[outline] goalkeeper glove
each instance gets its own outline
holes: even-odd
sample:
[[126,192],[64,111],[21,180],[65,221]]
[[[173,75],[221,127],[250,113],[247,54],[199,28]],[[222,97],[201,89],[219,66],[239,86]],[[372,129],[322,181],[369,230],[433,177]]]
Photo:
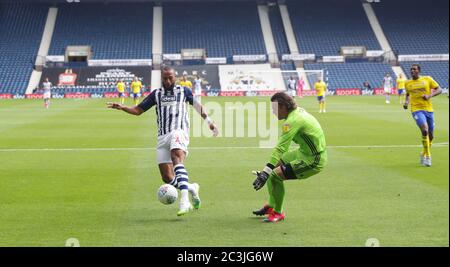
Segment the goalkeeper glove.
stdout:
[[272,170],[270,167],[266,166],[263,170],[264,171],[253,171],[253,174],[256,175],[256,179],[254,180],[253,185],[254,189],[257,191],[263,187],[267,181]]

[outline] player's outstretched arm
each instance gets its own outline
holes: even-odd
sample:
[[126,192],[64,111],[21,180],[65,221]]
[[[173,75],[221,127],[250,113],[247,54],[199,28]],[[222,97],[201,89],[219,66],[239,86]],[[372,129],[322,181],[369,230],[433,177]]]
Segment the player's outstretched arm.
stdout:
[[108,108],[114,109],[121,110],[129,114],[138,116],[145,112],[139,106],[129,107],[118,103],[108,102],[107,105]]
[[218,136],[219,132],[218,128],[215,124],[210,118],[204,108],[198,101],[194,100],[193,105],[194,108],[206,122],[207,122],[210,129],[213,133],[213,136],[216,137]]

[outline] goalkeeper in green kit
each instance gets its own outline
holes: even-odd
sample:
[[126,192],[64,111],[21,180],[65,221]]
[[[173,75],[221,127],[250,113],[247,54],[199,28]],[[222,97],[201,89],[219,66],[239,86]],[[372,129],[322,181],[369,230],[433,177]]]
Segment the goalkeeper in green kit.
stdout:
[[[253,183],[254,190],[259,190],[267,183],[269,195],[269,202],[262,209],[252,212],[256,215],[261,216],[267,215],[266,222],[277,222],[282,220],[286,217],[283,209],[284,195],[285,197],[284,180],[305,179],[319,173],[324,167],[327,161],[327,157],[325,137],[322,129],[319,123],[313,116],[297,106],[293,98],[282,92],[274,94],[271,98],[273,113],[281,120],[284,120],[282,134],[278,141],[278,143],[272,153],[269,161],[262,171],[252,172],[257,176]],[[299,145],[298,149],[292,151],[288,151],[292,141]]]

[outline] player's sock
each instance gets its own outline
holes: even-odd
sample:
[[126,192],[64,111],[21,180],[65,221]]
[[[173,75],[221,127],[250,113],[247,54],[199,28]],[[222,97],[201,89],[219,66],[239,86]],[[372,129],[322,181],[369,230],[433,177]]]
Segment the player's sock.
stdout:
[[136,106],[137,106],[139,101],[137,99],[134,101]]
[[171,182],[169,184],[175,187],[176,188],[178,188],[178,183],[176,175]]
[[175,178],[178,185],[178,189],[180,189],[181,193],[181,200],[184,201],[189,202],[189,198],[188,195],[189,191],[188,174],[183,164],[179,164],[175,166],[174,165],[174,170],[176,178]]
[[427,157],[431,156],[430,151],[430,142],[428,134],[427,136],[422,136],[423,151],[423,155],[426,157]]
[[275,207],[275,199],[273,195],[273,183],[271,178],[269,178],[267,182],[267,186],[269,194],[269,199],[268,206],[272,208]]
[[283,205],[285,193],[284,183],[282,178],[277,175],[276,172],[272,172],[271,176],[268,178],[272,180],[273,186],[273,194],[272,194],[275,201],[274,211],[278,213],[282,213],[283,209]]
[[122,96],[121,100],[121,104],[124,104],[124,98]]
[[323,107],[323,111],[327,110],[326,109],[326,103],[324,101],[322,104]]

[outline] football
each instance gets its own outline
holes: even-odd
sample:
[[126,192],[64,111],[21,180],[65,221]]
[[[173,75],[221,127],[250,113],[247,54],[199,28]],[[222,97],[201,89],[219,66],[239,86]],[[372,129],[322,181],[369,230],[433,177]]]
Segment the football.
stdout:
[[177,199],[178,198],[178,194],[177,189],[173,186],[169,184],[164,184],[160,186],[157,192],[157,196],[159,201],[164,204],[167,205],[174,203]]

